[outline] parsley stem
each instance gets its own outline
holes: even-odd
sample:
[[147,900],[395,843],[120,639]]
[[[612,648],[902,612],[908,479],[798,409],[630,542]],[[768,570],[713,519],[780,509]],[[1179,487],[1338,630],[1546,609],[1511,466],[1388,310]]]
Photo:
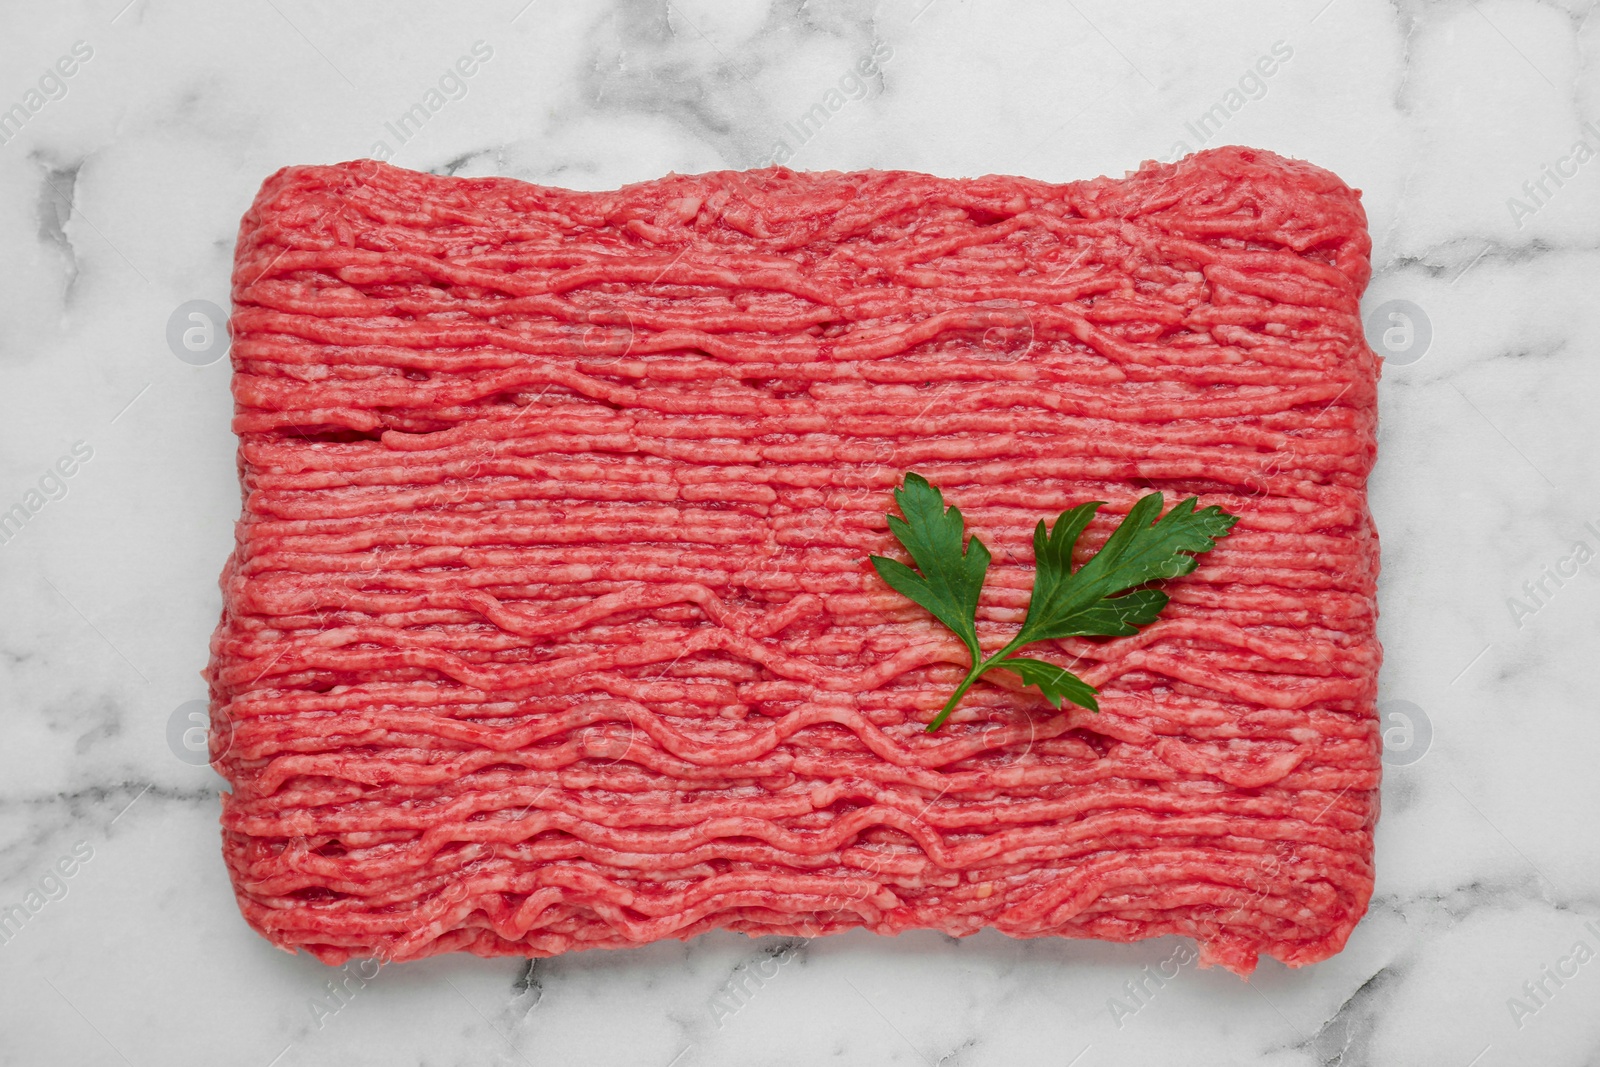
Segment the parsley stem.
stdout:
[[953,693],[941,711],[925,728],[926,733],[934,733],[944,724],[961,699],[981,675],[1031,641],[1021,640],[1026,634],[1019,632],[1018,637],[996,653],[980,662],[976,662],[968,674]]

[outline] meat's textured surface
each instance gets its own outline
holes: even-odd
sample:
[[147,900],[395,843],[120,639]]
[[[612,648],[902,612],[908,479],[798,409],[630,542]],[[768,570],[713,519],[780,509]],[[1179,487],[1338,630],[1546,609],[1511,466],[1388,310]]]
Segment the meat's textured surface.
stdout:
[[[1358,195],[1326,170],[1233,147],[1112,179],[1057,185],[1011,177],[952,180],[905,172],[795,173],[783,169],[670,177],[603,194],[417,174],[370,162],[287,168],[268,179],[242,224],[234,276],[233,367],[244,503],[208,674],[224,795],[223,850],[245,918],[275,944],[337,963],[356,955],[401,960],[447,951],[538,956],[691,935],[712,928],[811,936],[855,927],[1103,938],[1196,937],[1204,960],[1247,973],[1263,952],[1297,966],[1337,953],[1369,902],[1379,778],[1374,590],[1378,555],[1364,490],[1374,453],[1376,362],[1358,323],[1370,244]],[[880,583],[866,556],[900,553],[885,527],[893,488],[910,469],[940,485],[995,554],[978,622],[986,650],[1015,634],[1028,597],[1032,525],[1089,499],[1109,502],[1081,541],[1079,562],[1152,487],[1240,515],[1235,531],[1177,582],[1163,617],[1133,638],[1030,646],[1101,687],[1101,714],[1048,703],[990,673],[937,735],[922,730],[964,672],[965,650],[924,611]]]

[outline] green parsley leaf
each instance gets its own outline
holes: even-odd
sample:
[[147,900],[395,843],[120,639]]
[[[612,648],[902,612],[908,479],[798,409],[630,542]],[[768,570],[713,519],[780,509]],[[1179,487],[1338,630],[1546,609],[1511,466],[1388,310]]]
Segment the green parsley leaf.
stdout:
[[1074,573],[1070,565],[1077,539],[1103,502],[1089,502],[1063,513],[1052,531],[1041,520],[1034,532],[1037,573],[1028,612],[1021,633],[1026,643],[1069,636],[1130,636],[1155,619],[1169,600],[1162,591],[1135,588],[1152,581],[1191,574],[1198,562],[1193,553],[1209,552],[1237,519],[1214,505],[1195,512],[1196,498],[1187,498],[1151,525],[1164,503],[1160,492],[1141,497],[1098,553]]
[[1013,656],[994,664],[993,669],[1005,669],[1017,673],[1025,684],[1038,687],[1053,707],[1060,709],[1063,699],[1098,713],[1097,690],[1064,667],[1027,657]]
[[889,527],[923,573],[919,574],[903,563],[881,556],[868,557],[880,576],[895,590],[927,609],[964,642],[976,662],[981,656],[975,629],[975,614],[991,555],[975,536],[964,549],[964,520],[958,508],[945,508],[941,491],[914,472],[906,475],[904,487],[895,491],[894,497],[906,519],[889,516]]
[[1012,654],[1033,642],[1072,636],[1129,636],[1156,619],[1169,600],[1165,593],[1147,587],[1150,582],[1183,576],[1195,570],[1197,554],[1211,550],[1238,519],[1215,506],[1197,510],[1197,497],[1186,498],[1161,517],[1163,498],[1159,491],[1140,498],[1097,554],[1074,572],[1072,552],[1103,501],[1085,503],[1062,513],[1052,528],[1041,521],[1035,531],[1036,578],[1024,622],[1015,638],[988,659],[982,658],[974,618],[991,555],[976,536],[965,542],[964,521],[958,508],[945,506],[941,491],[915,473],[907,473],[904,486],[893,494],[905,519],[889,515],[888,526],[922,573],[888,557],[869,557],[876,571],[892,588],[924,607],[960,638],[969,650],[973,667],[926,730],[936,732],[978,678],[991,669],[1011,670],[1059,709],[1063,699],[1098,712],[1095,689],[1064,667]]

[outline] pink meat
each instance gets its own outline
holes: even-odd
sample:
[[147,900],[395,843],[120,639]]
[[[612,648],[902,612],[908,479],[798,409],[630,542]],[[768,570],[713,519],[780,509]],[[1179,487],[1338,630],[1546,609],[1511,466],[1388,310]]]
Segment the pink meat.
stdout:
[[[1115,179],[1057,185],[1011,177],[954,180],[897,172],[678,175],[601,194],[417,174],[370,162],[284,169],[267,180],[241,226],[234,279],[233,366],[243,505],[209,672],[223,796],[223,849],[244,918],[275,944],[338,964],[355,955],[404,960],[446,951],[535,956],[688,937],[711,928],[807,936],[855,928],[1133,940],[1174,933],[1198,939],[1203,959],[1247,974],[1262,952],[1297,966],[1337,953],[1369,902],[1379,778],[1374,585],[1379,554],[1364,494],[1374,452],[1376,362],[1358,323],[1370,244],[1358,195],[1326,170],[1231,147]],[[1012,636],[1028,599],[1032,525],[1086,500],[1109,501],[1083,540],[1086,555],[1150,489],[1220,505],[1241,521],[1138,637],[1031,647],[1101,687],[1101,713],[1054,708],[1004,675],[988,674],[939,734],[921,730],[965,671],[965,651],[946,630],[875,577],[866,556],[897,553],[884,518],[908,469],[940,485],[996,556],[978,621],[986,649]]]

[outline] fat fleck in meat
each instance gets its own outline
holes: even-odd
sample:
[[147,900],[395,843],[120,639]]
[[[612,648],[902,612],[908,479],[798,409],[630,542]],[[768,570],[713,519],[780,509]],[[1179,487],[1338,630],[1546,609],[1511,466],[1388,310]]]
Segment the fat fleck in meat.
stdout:
[[[1374,455],[1376,361],[1357,316],[1371,248],[1358,195],[1327,171],[1262,152],[1227,147],[1116,179],[1057,185],[1011,177],[953,180],[896,172],[678,175],[601,194],[417,174],[371,162],[287,168],[268,179],[243,222],[236,252],[232,352],[243,507],[208,672],[223,775],[223,849],[244,917],[273,943],[338,965],[354,955],[406,960],[446,951],[532,956],[688,937],[711,928],[805,936],[856,928],[1133,940],[1173,933],[1197,938],[1204,960],[1248,974],[1262,952],[1301,965],[1337,953],[1369,902],[1379,777],[1374,586],[1378,556],[1364,488]],[[978,621],[986,648],[1014,634],[1028,599],[1032,525],[1084,500],[1109,501],[1082,541],[1087,555],[1151,488],[1239,514],[1238,527],[1172,594],[1163,618],[1132,638],[1035,646],[1102,688],[1098,716],[987,676],[938,735],[922,733],[966,666],[959,642],[873,574],[866,556],[894,549],[885,522],[893,487],[913,468],[943,488],[996,555]]]

